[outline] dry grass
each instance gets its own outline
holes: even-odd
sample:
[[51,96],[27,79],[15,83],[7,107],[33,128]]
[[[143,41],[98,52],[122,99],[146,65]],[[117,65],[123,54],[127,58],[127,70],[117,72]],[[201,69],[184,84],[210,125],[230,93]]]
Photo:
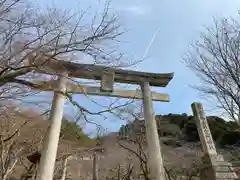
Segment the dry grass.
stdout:
[[[13,177],[19,177],[24,171],[23,162],[26,166],[30,164],[26,157],[26,156],[39,150],[41,150],[42,140],[48,126],[48,120],[33,111],[29,110],[22,112],[16,112],[12,109],[7,109],[9,111],[1,113],[1,121],[0,132],[6,137],[14,133],[18,128],[19,130],[15,138],[16,142],[15,148],[23,148],[21,162],[20,161],[13,171]],[[61,170],[63,157],[72,153],[73,157],[69,160],[67,169],[69,178],[73,180],[86,179],[91,178],[92,170],[92,160],[81,159],[84,157],[92,158],[92,152],[96,147],[95,143],[91,143],[87,144],[78,140],[74,134],[67,132],[67,135],[63,137],[59,143],[58,156],[58,161],[56,165],[56,173],[60,168]],[[119,141],[116,133],[111,133],[110,135],[106,136],[101,139],[101,144],[98,148],[105,150],[98,153],[99,158],[99,176],[101,180],[112,174],[114,174],[119,165],[126,166],[129,164],[133,164],[136,171],[141,167],[137,158],[133,156],[130,152],[122,148],[118,144]],[[186,144],[181,147],[175,148],[166,145],[162,143],[162,152],[165,164],[168,169],[191,168],[195,164],[199,164],[200,157],[202,154],[200,148],[195,144]],[[123,144],[132,149],[136,149],[135,145],[129,142],[123,140]],[[146,145],[143,150],[146,151]]]

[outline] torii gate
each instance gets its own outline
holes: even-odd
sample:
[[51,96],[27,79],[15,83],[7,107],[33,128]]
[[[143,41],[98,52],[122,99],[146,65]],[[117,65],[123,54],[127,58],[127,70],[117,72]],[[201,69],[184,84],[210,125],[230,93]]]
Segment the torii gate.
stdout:
[[[50,119],[51,123],[44,141],[38,176],[40,180],[52,180],[57,151],[62,118],[65,98],[64,93],[68,92],[75,93],[92,95],[116,97],[128,98],[143,99],[144,111],[144,115],[148,148],[148,153],[150,173],[151,179],[156,180],[165,180],[165,176],[161,151],[158,134],[153,108],[152,100],[157,101],[166,102],[170,102],[168,94],[162,94],[154,92],[151,92],[151,86],[166,87],[173,77],[173,73],[161,74],[124,70],[88,64],[81,64],[59,60],[54,59],[43,60],[44,58],[39,56],[33,61],[32,57],[28,59],[28,64],[33,64],[45,61],[36,71],[41,73],[50,74],[60,74],[58,81],[48,81],[41,83],[40,90],[49,91],[54,91],[54,95],[52,103],[51,115]],[[68,81],[67,77],[81,78],[86,79],[101,80],[101,87],[96,87],[84,86]],[[114,90],[113,88],[114,82],[130,84],[137,84],[141,86],[141,91],[127,90]]]

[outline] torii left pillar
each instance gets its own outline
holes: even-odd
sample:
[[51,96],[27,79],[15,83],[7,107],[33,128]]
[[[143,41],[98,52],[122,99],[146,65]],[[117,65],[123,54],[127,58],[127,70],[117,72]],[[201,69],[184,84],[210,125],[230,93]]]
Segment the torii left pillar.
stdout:
[[61,127],[64,108],[65,97],[64,94],[66,92],[66,88],[67,74],[65,73],[59,77],[59,82],[58,86],[59,92],[54,92],[54,95],[52,105],[50,120],[50,125],[48,128],[47,133],[44,139],[43,148],[41,155],[39,171],[37,180],[51,180],[53,179],[54,169],[56,158]]

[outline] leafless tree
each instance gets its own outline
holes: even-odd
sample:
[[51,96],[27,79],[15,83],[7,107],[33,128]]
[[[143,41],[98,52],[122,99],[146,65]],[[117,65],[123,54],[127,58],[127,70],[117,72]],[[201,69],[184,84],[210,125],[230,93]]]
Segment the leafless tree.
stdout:
[[[37,73],[34,71],[44,63],[51,63],[51,60],[58,60],[77,61],[81,63],[86,63],[85,57],[87,57],[91,63],[116,67],[127,67],[137,63],[137,61],[132,61],[124,57],[122,53],[119,53],[118,48],[119,42],[118,38],[124,31],[118,23],[118,18],[109,11],[109,3],[106,2],[105,7],[101,13],[96,13],[90,22],[85,22],[84,17],[88,15],[88,10],[84,10],[80,12],[75,12],[59,9],[54,7],[50,8],[41,9],[31,5],[31,3],[24,0],[4,0],[0,2],[0,93],[0,97],[4,111],[5,102],[11,100],[15,101],[17,100],[24,101],[26,97],[32,96],[39,93],[31,89],[36,87],[35,80],[54,78],[59,75],[57,72],[50,76]],[[100,115],[106,119],[106,113],[110,113],[115,116],[118,116],[116,109],[130,104],[133,102],[121,103],[119,99],[115,99],[107,104],[102,104],[93,100],[88,98],[93,103],[98,105],[104,110],[96,111],[92,111],[84,107],[74,99],[73,94],[65,94],[69,102],[79,110],[75,117],[76,123],[81,119],[94,123],[89,116],[96,116]],[[35,169],[34,163],[25,169],[32,174]],[[9,174],[9,169],[6,169],[4,164],[2,173],[5,179],[5,173]],[[6,152],[5,144],[0,146],[3,150],[0,152]],[[30,59],[32,63],[28,64],[24,63],[26,59]],[[6,164],[5,162],[8,157],[4,155],[3,163]],[[44,62],[40,61],[40,57],[44,57]],[[13,137],[17,135],[18,131],[16,131]],[[70,80],[76,82],[75,78]]]
[[[150,180],[149,174],[149,170],[148,168],[146,152],[144,150],[144,145],[142,141],[141,141],[139,137],[133,141],[136,146],[136,150],[135,148],[131,148],[127,145],[121,142],[119,142],[119,146],[132,153],[139,161],[140,167],[140,171],[138,175],[138,179]],[[129,176],[134,174],[127,173],[129,174]]]
[[1,154],[1,158],[0,163],[1,169],[0,174],[1,172],[1,178],[4,180],[8,179],[16,165],[19,160],[19,153],[20,153],[22,149],[14,149],[14,141],[11,140],[9,143],[3,141],[5,140],[1,139],[1,151],[0,149]]
[[[20,129],[27,123],[25,122],[24,122],[18,126],[17,126],[15,131],[14,131],[11,129],[10,131],[10,127],[9,122],[6,121],[6,117],[11,117],[11,114],[6,114],[5,112],[0,114],[1,115],[0,128],[1,133],[0,136],[0,173],[1,179],[5,180],[8,179],[16,165],[19,161],[20,159],[20,155],[23,149],[24,148],[16,148],[16,140],[19,134]],[[3,117],[4,115],[5,117],[5,118]]]
[[[24,0],[3,0],[0,4],[0,36],[1,40],[0,45],[0,96],[1,100],[13,100],[26,101],[26,97],[40,93],[31,89],[36,87],[35,80],[54,78],[59,74],[57,72],[50,76],[37,73],[33,71],[44,63],[51,63],[51,60],[59,60],[76,61],[80,63],[84,63],[89,60],[90,63],[118,67],[128,67],[140,62],[128,59],[118,50],[119,42],[119,37],[126,31],[120,25],[117,17],[109,11],[109,2],[106,2],[103,11],[95,14],[90,21],[86,22],[84,18],[88,15],[88,9],[78,12],[73,12],[70,10],[59,9],[54,7],[42,9],[33,6],[28,2]],[[127,106],[133,101],[123,102],[118,98],[104,103],[96,102],[91,98],[87,97],[92,103],[99,106],[103,110],[93,111],[84,107],[76,101],[73,95],[68,93],[66,96],[69,102],[79,110],[75,117],[77,122],[81,119],[93,123],[91,117],[97,116],[101,115],[105,120],[107,118],[106,114],[109,113],[115,116],[119,116],[115,110],[120,107]],[[25,60],[30,58],[31,64],[26,64]],[[34,101],[32,105],[40,104]],[[76,82],[75,78],[71,78],[72,81]]]
[[206,32],[202,33],[199,40],[194,43],[189,51],[184,58],[184,61],[189,68],[193,70],[200,79],[202,83],[198,86],[193,86],[198,90],[204,95],[206,99],[215,103],[216,103],[216,108],[219,108],[223,110],[234,120],[240,125],[240,80],[240,62],[239,58],[240,52],[240,26],[239,22],[235,19],[231,18],[225,18],[221,19],[214,19],[214,24],[210,27],[206,27]]
[[[130,157],[133,157],[137,159],[139,165],[139,169],[137,170],[138,174],[131,173],[128,177],[129,179],[133,178],[146,180],[150,180],[149,173],[148,162],[148,158],[146,153],[147,149],[147,145],[144,128],[141,123],[138,123],[139,119],[138,120],[135,116],[136,119],[130,127],[124,126],[121,128],[126,128],[126,130],[122,129],[123,133],[120,133],[120,137],[118,143],[119,146],[127,151],[133,156]],[[189,167],[189,168],[178,167],[166,164],[167,165],[164,164],[165,173],[166,175],[166,179],[171,180],[182,179],[182,180],[186,179],[191,180],[197,178],[199,175],[200,165],[199,161],[193,161]],[[134,169],[132,169],[132,171],[136,171],[136,167],[137,167],[135,160],[134,162]],[[187,157],[182,156],[183,159],[187,159]],[[130,170],[129,168],[128,166],[128,170]]]

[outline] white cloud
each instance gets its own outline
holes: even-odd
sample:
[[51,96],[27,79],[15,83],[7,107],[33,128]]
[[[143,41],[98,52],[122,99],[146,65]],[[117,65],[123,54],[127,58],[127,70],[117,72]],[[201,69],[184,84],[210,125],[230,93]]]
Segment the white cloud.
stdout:
[[126,7],[120,7],[119,10],[121,11],[125,11],[129,13],[131,13],[135,15],[146,15],[151,13],[152,12],[152,8],[151,7],[141,6],[130,6]]

